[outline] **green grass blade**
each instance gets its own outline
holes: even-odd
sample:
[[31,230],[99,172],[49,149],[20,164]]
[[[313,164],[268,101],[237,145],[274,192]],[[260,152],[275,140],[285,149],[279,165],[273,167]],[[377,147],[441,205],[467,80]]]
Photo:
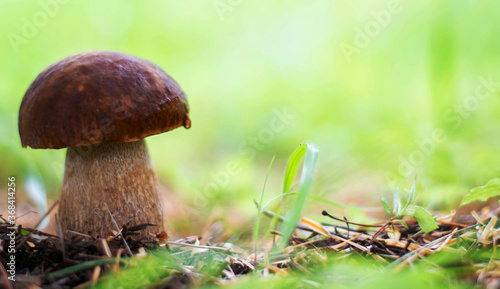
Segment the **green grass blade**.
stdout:
[[[295,229],[296,225],[300,218],[304,206],[307,199],[307,196],[311,186],[313,177],[314,169],[319,151],[311,144],[301,144],[292,155],[288,164],[291,168],[287,166],[285,177],[285,181],[284,189],[288,188],[289,189],[294,178],[296,176],[289,173],[292,172],[297,172],[298,168],[298,163],[300,163],[301,158],[305,156],[300,182],[298,196],[291,210],[287,213],[286,218],[282,226],[282,236],[278,244],[278,250],[279,250],[285,247],[290,237]],[[307,152],[303,152],[304,148]]]
[[70,273],[73,273],[92,268],[102,265],[117,262],[126,262],[127,258],[110,258],[108,259],[96,260],[90,261],[72,266],[65,268],[55,272],[49,274],[48,277],[51,278],[59,278]]
[[300,162],[308,150],[308,145],[306,144],[301,144],[291,155],[288,161],[286,169],[285,174],[283,189],[282,193],[287,193],[290,189],[292,185],[299,167]]
[[[273,229],[274,229],[278,221],[278,217],[280,216],[283,209],[283,205],[279,206],[277,211],[271,221],[270,226],[269,224],[269,229],[263,239],[266,240],[269,236],[271,232],[269,231]],[[262,215],[269,205],[274,201],[280,198],[281,198],[282,201],[284,197],[292,195],[297,195],[297,193],[283,193],[285,194],[280,194],[270,199],[262,208],[259,213]]]
[[272,198],[267,202],[265,202],[267,203],[263,205],[265,206],[262,206],[261,212],[262,214],[264,210],[274,201],[285,196],[296,195],[298,194],[296,193],[286,193],[284,194],[280,194]]
[[254,228],[253,236],[254,240],[254,249],[255,255],[257,255],[258,239],[258,238],[260,223],[262,216],[263,212],[262,207],[264,195],[272,165],[275,159],[275,155],[271,161],[269,165],[265,179],[260,198],[258,205],[258,213]]

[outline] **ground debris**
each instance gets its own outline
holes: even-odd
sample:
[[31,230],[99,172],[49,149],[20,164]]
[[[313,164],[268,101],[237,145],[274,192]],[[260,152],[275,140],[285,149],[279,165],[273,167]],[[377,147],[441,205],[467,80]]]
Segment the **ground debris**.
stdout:
[[[57,236],[17,225],[15,241],[16,247],[16,282],[12,282],[13,288],[53,288],[53,284],[60,288],[71,288],[96,278],[96,267],[101,272],[108,271],[109,262],[104,261],[114,257],[129,257],[119,234],[111,236],[106,239],[97,239],[81,234],[76,234],[70,239],[63,239]],[[159,247],[158,239],[154,237],[138,239],[134,234],[124,235],[127,243],[134,254],[138,254],[145,249],[152,249]],[[8,246],[10,239],[11,226],[7,223],[0,223],[0,255],[4,268],[8,267],[5,261],[9,259]],[[62,270],[80,264],[85,264],[92,261],[99,265],[65,274],[56,274]],[[150,225],[145,224],[132,227],[129,231],[134,232]],[[0,288],[4,288],[6,280],[0,279]]]
[[[188,237],[174,241],[168,241],[168,235],[164,232],[141,239],[136,232],[152,224],[128,225],[105,239],[95,239],[89,236],[77,233],[69,240],[18,225],[16,231],[16,282],[10,282],[5,278],[0,278],[0,288],[59,288],[85,288],[104,281],[110,280],[110,276],[123,273],[124,268],[144,267],[140,261],[150,258],[147,264],[152,264],[153,280],[146,280],[147,288],[194,288],[206,284],[220,285],[230,283],[250,273],[260,274],[264,277],[271,275],[286,275],[296,271],[308,274],[310,261],[327,260],[330,252],[347,257],[352,254],[367,256],[385,264],[396,272],[427,256],[443,251],[459,253],[465,250],[460,244],[467,243],[472,248],[496,248],[500,240],[497,212],[486,208],[477,213],[473,212],[469,217],[458,216],[456,212],[437,218],[438,229],[425,234],[414,219],[404,217],[405,227],[400,223],[376,223],[367,225],[354,223],[323,213],[333,218],[332,223],[322,223],[303,217],[297,225],[294,235],[290,239],[287,247],[280,251],[272,250],[281,233],[273,230],[272,240],[267,240],[258,252],[248,249],[242,249],[230,243],[214,245],[197,236]],[[500,261],[492,259],[478,264],[456,264],[448,266],[467,266],[472,272],[467,278],[489,288],[495,284],[500,284]],[[8,223],[0,223],[0,253],[3,269],[7,268],[6,261],[9,257],[7,250],[10,229]],[[269,216],[275,217],[273,212],[265,212]],[[282,216],[277,216],[279,221],[285,220]],[[155,259],[161,259],[161,263],[154,263]]]

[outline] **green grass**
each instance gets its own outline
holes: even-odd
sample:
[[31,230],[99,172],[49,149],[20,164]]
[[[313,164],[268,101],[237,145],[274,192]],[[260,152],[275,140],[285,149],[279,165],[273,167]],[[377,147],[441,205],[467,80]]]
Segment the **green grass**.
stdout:
[[[278,217],[285,206],[285,200],[290,197],[296,195],[296,199],[292,200],[294,205],[285,213],[286,217],[281,229],[282,235],[276,249],[278,251],[282,251],[296,227],[297,222],[298,223],[307,200],[313,177],[314,168],[317,160],[318,150],[311,144],[301,144],[292,153],[288,161],[284,177],[282,194],[274,197],[263,206],[263,202],[265,189],[274,158],[271,162],[266,177],[258,206],[258,212],[254,230],[254,251],[257,252],[258,237],[261,219],[266,209],[274,200],[281,199],[277,212],[271,223],[270,228],[274,228]],[[290,191],[297,174],[301,160],[305,158],[301,175],[298,193],[291,193]]]
[[[229,283],[223,288],[385,288],[474,288],[473,284],[461,278],[473,271],[472,267],[466,265],[455,268],[447,266],[464,262],[479,261],[479,256],[470,255],[463,258],[458,258],[454,255],[444,253],[434,256],[428,260],[419,262],[412,268],[406,268],[396,274],[385,265],[377,263],[370,258],[356,255],[342,256],[330,253],[311,255],[305,271],[295,270],[285,276],[272,274],[263,278],[260,273],[243,276],[240,280]],[[216,279],[222,275],[222,270],[225,266],[224,255],[209,253],[193,258],[187,258],[181,259],[165,252],[157,252],[144,259],[138,259],[135,264],[113,276],[106,277],[103,281],[99,282],[96,288],[118,288],[122,286],[128,288],[142,288],[168,281],[174,279],[176,272],[184,271],[178,264],[185,266],[197,266],[202,260],[204,265],[195,272],[204,276],[198,279],[193,288],[221,288],[216,284]],[[488,253],[482,251],[483,255]]]
[[304,163],[301,175],[297,197],[293,202],[293,204],[290,210],[286,212],[284,221],[281,229],[282,235],[278,244],[277,250],[281,250],[286,246],[288,241],[301,217],[303,209],[305,206],[308,195],[312,182],[314,174],[314,170],[319,151],[312,144],[302,144],[291,154],[285,173],[283,192],[283,194],[288,193],[292,186],[293,181],[297,172],[300,161],[304,158]]

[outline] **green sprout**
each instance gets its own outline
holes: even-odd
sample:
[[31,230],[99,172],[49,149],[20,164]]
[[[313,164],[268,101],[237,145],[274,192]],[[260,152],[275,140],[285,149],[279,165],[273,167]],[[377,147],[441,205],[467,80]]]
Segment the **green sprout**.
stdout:
[[410,190],[406,190],[407,194],[406,201],[403,206],[403,200],[400,193],[399,188],[396,189],[393,196],[393,206],[391,211],[389,203],[385,197],[381,199],[382,204],[385,211],[389,216],[389,221],[375,234],[374,238],[387,227],[395,223],[399,223],[408,229],[408,226],[402,218],[406,216],[415,218],[422,230],[426,233],[428,233],[438,228],[436,219],[424,208],[415,204],[416,202],[416,181],[415,179]]

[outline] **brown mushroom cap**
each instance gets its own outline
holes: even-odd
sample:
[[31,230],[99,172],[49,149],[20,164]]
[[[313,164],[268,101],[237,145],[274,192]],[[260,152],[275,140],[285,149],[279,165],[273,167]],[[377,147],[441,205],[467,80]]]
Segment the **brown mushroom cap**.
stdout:
[[19,114],[19,131],[23,147],[29,146],[33,148],[62,148],[72,146],[83,146],[107,142],[130,142],[174,129],[180,126],[190,127],[187,100],[179,85],[160,68],[146,60],[122,53],[101,51],[73,55],[53,64],[40,73],[27,90],[22,101]]

